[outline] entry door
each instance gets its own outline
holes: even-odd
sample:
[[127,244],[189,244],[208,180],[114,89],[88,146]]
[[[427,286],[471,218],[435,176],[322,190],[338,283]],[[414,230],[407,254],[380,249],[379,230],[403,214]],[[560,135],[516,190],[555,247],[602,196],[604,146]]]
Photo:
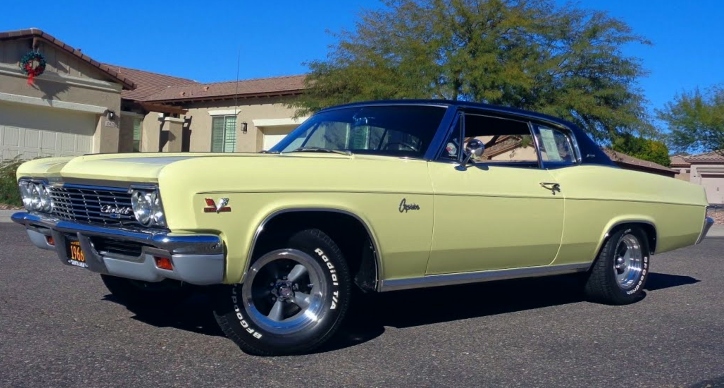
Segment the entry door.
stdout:
[[554,260],[559,249],[562,233],[564,210],[563,194],[548,189],[555,180],[547,170],[492,166],[472,166],[463,171],[456,170],[454,165],[443,163],[430,163],[429,169],[434,191],[434,233],[427,274],[435,274],[464,272],[547,265]]

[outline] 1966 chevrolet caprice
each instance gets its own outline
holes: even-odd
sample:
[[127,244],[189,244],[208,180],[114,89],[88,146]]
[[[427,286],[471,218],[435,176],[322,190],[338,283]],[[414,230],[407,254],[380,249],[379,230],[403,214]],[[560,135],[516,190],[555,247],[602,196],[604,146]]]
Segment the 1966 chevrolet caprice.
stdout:
[[589,137],[571,123],[536,113],[475,103],[406,100],[359,103],[327,108],[309,118],[271,150],[246,154],[117,154],[41,159],[25,162],[18,171],[19,186],[27,212],[14,213],[13,220],[27,227],[28,236],[37,247],[55,251],[62,262],[99,273],[112,295],[129,303],[168,303],[184,296],[189,284],[213,290],[216,320],[228,337],[247,353],[266,355],[308,352],[331,338],[348,310],[352,292],[379,292],[524,277],[580,273],[584,293],[592,300],[616,305],[639,301],[652,264],[651,255],[699,243],[714,221],[706,217],[707,200],[703,188],[676,179],[618,168]]

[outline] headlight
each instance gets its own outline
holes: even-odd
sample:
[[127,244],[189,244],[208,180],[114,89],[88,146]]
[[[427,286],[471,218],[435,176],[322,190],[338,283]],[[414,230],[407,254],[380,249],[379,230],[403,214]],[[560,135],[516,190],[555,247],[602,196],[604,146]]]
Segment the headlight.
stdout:
[[30,211],[35,211],[52,212],[52,200],[48,190],[43,183],[39,183],[28,181],[19,181],[19,187],[23,203],[26,209]]
[[139,189],[132,189],[131,203],[134,214],[138,222],[145,226],[166,226],[165,217],[160,199],[160,197],[156,191],[143,190]]

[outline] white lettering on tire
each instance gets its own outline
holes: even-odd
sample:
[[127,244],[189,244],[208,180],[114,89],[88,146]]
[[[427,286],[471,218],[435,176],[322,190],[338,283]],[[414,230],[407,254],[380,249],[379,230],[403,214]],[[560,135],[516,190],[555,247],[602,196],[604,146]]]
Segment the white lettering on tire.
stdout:
[[[332,281],[332,285],[337,287],[339,286],[337,272],[333,264],[329,260],[322,249],[316,247],[315,251],[321,259],[325,262],[330,274]],[[337,303],[338,303],[339,291],[333,291],[332,303],[330,309],[336,309]]]
[[255,338],[259,339],[262,338],[262,334],[252,329],[248,323],[245,319],[241,312],[241,309],[238,304],[237,289],[236,287],[232,287],[232,295],[231,297],[234,310],[237,318],[240,322],[241,326],[250,334]]
[[641,287],[642,286],[647,274],[649,258],[648,256],[644,256],[643,259],[643,264],[642,273],[640,278],[638,282],[634,288],[626,292],[627,295],[631,295],[637,292]]

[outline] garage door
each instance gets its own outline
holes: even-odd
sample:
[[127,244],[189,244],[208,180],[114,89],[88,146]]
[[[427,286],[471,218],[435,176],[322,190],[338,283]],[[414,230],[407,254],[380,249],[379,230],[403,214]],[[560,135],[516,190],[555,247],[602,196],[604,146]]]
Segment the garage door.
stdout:
[[296,127],[296,125],[292,126],[284,125],[282,126],[268,127],[260,128],[263,134],[263,150],[268,150],[278,143],[280,141]]
[[25,159],[41,156],[68,156],[85,154],[93,152],[93,138],[98,118],[96,114],[5,102],[0,102],[0,159],[10,159],[18,155]]
[[705,188],[708,201],[713,204],[720,204],[724,203],[724,175],[701,175],[701,185]]

